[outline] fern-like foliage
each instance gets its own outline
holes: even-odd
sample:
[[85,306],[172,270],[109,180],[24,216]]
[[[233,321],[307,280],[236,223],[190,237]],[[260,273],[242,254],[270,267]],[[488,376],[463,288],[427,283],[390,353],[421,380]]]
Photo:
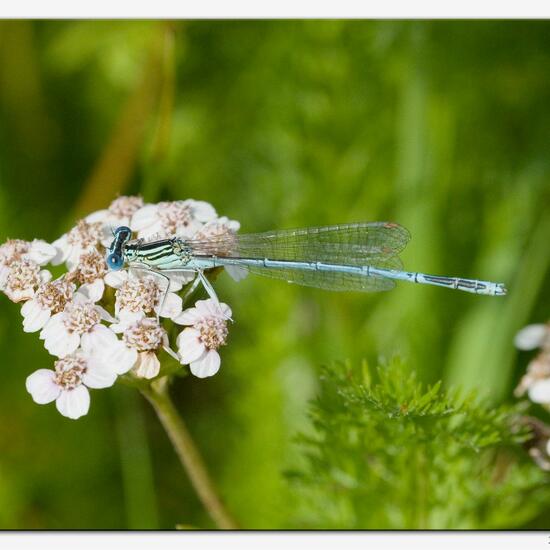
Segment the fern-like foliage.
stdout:
[[520,407],[488,407],[473,395],[463,398],[458,393],[444,391],[439,383],[426,389],[398,359],[374,370],[365,364],[357,366],[339,364],[323,370],[320,395],[311,407],[312,433],[298,437],[304,455],[303,466],[287,474],[300,490],[300,503],[295,514],[296,527],[348,529],[457,529],[512,528],[520,526],[536,515],[550,499],[547,475],[530,460],[522,445],[529,436],[520,419]]

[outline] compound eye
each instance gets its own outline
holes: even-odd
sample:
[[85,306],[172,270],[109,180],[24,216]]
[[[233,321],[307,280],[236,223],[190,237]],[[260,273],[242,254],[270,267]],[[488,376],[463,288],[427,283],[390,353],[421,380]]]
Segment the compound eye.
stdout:
[[131,229],[125,226],[120,226],[114,231],[115,236],[122,234],[130,236],[132,232],[131,233]]
[[122,257],[121,256],[117,254],[112,253],[107,256],[106,261],[107,264],[110,269],[116,271],[116,270],[120,270],[123,266],[124,262]]

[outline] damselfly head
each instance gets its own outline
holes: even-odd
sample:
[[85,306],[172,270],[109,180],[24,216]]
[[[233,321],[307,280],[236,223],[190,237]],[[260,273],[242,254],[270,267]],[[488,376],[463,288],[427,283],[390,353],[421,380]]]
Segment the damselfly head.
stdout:
[[123,226],[119,226],[114,232],[115,239],[119,238],[120,239],[128,240],[131,236],[132,231],[129,227]]
[[109,249],[109,253],[106,258],[106,262],[109,269],[114,270],[120,270],[124,264],[124,245],[130,240],[132,233],[131,229],[125,226],[120,226],[114,232],[114,237]]

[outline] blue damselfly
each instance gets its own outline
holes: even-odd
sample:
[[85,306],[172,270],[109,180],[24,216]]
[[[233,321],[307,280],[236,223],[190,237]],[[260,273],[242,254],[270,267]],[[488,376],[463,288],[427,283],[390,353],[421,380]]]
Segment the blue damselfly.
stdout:
[[393,289],[396,280],[439,286],[471,293],[495,296],[507,294],[505,286],[501,283],[405,271],[398,256],[410,239],[410,233],[399,224],[387,222],[371,222],[275,231],[252,234],[237,234],[231,233],[213,238],[195,240],[176,237],[148,242],[131,239],[132,231],[126,227],[117,228],[106,260],[110,269],[117,270],[125,266],[154,272],[166,278],[172,273],[192,271],[197,274],[190,292],[201,282],[210,296],[217,301],[216,293],[203,272],[220,267],[262,275],[301,285],[336,291],[383,291]]

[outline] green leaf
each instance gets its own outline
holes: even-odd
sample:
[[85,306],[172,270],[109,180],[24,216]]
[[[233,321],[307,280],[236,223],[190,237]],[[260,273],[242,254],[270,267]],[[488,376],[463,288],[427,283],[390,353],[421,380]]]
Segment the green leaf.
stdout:
[[297,439],[304,465],[287,473],[288,479],[299,489],[302,498],[295,524],[315,528],[429,529],[498,528],[519,525],[536,515],[550,498],[547,475],[536,466],[520,446],[529,435],[524,423],[518,422],[523,406],[498,407],[482,402],[473,394],[461,397],[458,392],[444,391],[440,382],[425,388],[399,359],[373,369],[363,363],[358,368],[346,363],[323,369],[320,394],[312,404],[310,419],[313,426],[312,435],[299,435]]

